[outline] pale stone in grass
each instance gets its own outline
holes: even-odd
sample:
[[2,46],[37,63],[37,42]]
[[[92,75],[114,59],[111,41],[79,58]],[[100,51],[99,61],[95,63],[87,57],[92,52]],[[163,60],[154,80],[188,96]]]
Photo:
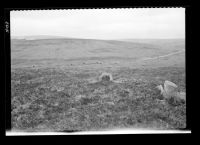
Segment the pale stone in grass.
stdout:
[[165,92],[168,97],[173,96],[177,94],[177,90],[178,86],[172,82],[166,80],[164,83],[164,88]]
[[64,90],[66,88],[62,87],[57,87],[57,91],[59,92]]
[[182,100],[186,101],[186,93],[184,92],[180,92],[178,93],[177,93],[176,97]]
[[162,86],[163,85],[160,85],[156,87],[159,91],[160,90],[162,96],[164,94],[164,90]]
[[115,80],[113,80],[113,82],[118,83],[123,83],[129,80],[126,78],[119,78]]
[[75,101],[79,101],[81,99],[87,97],[84,95],[78,95],[76,96],[75,97]]
[[161,95],[167,99],[173,98],[177,101],[186,101],[186,93],[184,92],[178,92],[178,86],[172,82],[166,80],[164,84],[164,89],[162,85],[157,86],[156,88],[160,90],[161,91]]

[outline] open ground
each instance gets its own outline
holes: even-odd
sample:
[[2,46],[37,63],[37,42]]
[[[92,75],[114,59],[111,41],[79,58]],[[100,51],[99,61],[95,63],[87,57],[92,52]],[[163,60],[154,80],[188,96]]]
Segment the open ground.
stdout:
[[[171,81],[178,85],[179,91],[186,91],[185,84],[185,43],[183,39],[161,40],[103,40],[59,38],[60,39],[24,40],[18,40],[12,39],[11,44],[11,110],[12,130],[35,131],[76,131],[99,130],[104,130],[120,128],[170,129],[182,129],[186,127],[186,103],[175,104],[164,101],[160,93],[156,88],[157,85],[163,84],[165,80]],[[103,82],[96,81],[102,72],[112,73],[113,81]]]

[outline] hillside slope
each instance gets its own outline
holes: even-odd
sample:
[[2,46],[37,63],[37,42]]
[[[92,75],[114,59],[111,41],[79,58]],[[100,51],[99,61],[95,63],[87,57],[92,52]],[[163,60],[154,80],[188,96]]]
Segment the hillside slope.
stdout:
[[[116,41],[106,40],[79,39],[78,39],[46,39],[42,40],[12,40],[11,43],[11,55],[12,59],[19,59],[17,58],[24,59],[67,59],[79,58],[90,57],[117,57],[134,58],[138,58],[146,56],[153,56],[156,54],[162,54],[169,53],[170,49],[168,50],[162,48],[164,47],[154,44],[136,43]],[[173,51],[176,51],[185,48],[180,44],[174,46]]]

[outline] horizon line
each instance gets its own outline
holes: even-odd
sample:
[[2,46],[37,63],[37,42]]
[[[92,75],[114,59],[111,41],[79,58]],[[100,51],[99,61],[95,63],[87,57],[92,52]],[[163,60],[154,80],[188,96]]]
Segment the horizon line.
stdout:
[[[65,39],[65,38],[68,39],[88,39],[103,40],[130,40],[137,39],[135,40],[140,39],[149,39],[147,40],[156,39],[185,39],[185,37],[175,38],[112,38],[108,39],[98,38],[91,38],[75,37],[64,36],[58,35],[45,35],[41,34],[43,35],[15,35],[11,36],[10,34],[11,39],[26,39],[26,37],[36,37],[42,36],[51,37],[58,37],[59,40],[59,37]],[[45,38],[47,39],[51,39],[51,38]],[[19,37],[20,38],[15,38],[15,37]],[[38,38],[34,38],[36,39]],[[52,38],[53,39],[55,38]]]

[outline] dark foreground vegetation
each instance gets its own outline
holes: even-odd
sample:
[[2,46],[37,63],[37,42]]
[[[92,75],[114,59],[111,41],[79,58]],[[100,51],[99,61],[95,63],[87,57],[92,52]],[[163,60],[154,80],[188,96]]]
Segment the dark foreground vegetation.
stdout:
[[107,71],[113,75],[114,82],[106,81],[98,82],[94,81],[100,74],[99,70],[58,69],[49,68],[33,69],[18,69],[12,70],[11,79],[11,108],[12,130],[38,131],[78,131],[97,130],[117,128],[128,128],[173,129],[182,129],[186,127],[186,104],[184,103],[175,104],[171,102],[164,101],[160,93],[155,87],[166,80],[170,80],[178,85],[180,91],[185,91],[185,68],[167,67],[162,68],[148,69],[127,69],[123,68],[116,70]]

